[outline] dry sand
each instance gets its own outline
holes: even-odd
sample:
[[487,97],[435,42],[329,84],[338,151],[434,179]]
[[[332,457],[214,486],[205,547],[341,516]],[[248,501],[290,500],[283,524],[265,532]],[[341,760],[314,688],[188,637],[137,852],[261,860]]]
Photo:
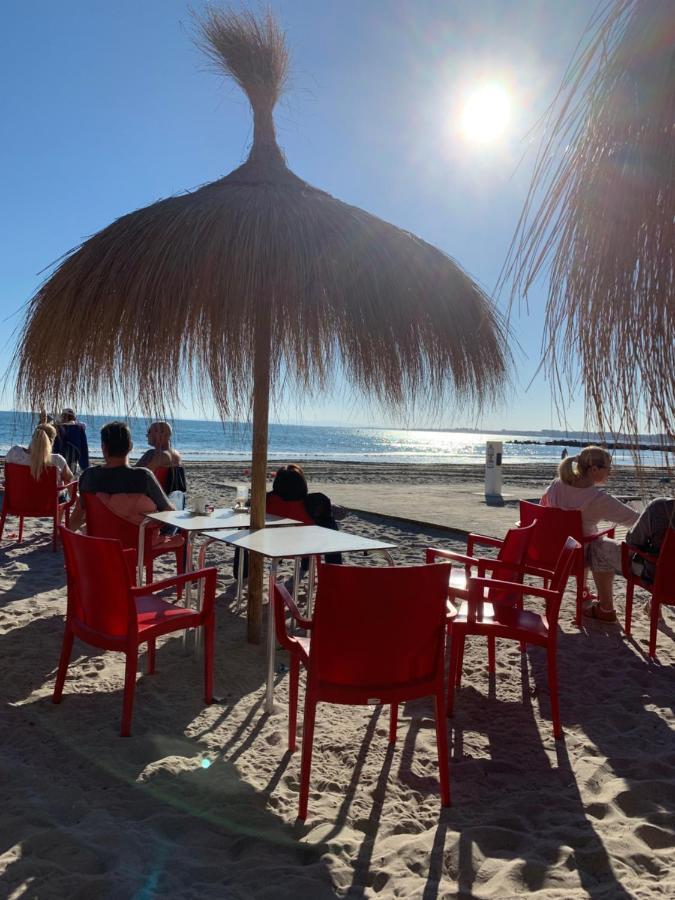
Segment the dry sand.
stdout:
[[[132,738],[118,738],[123,678],[123,657],[76,644],[62,705],[49,701],[62,637],[65,593],[62,555],[50,553],[47,523],[29,520],[22,546],[7,538],[16,530],[11,520],[0,549],[0,644],[2,803],[0,810],[0,896],[33,898],[317,898],[339,896],[506,898],[528,893],[547,898],[674,897],[675,747],[672,736],[674,687],[672,614],[668,610],[659,634],[657,666],[646,661],[647,620],[638,602],[631,640],[618,625],[590,622],[579,632],[571,624],[574,606],[571,591],[563,611],[559,655],[564,742],[552,740],[544,655],[498,645],[496,684],[487,676],[485,648],[477,639],[468,645],[463,682],[449,726],[453,807],[440,811],[431,705],[423,700],[402,707],[398,745],[388,747],[386,709],[320,706],[317,725],[308,822],[296,823],[300,755],[286,753],[286,672],[278,671],[275,714],[263,715],[264,650],[244,643],[245,619],[235,611],[229,553],[211,550],[207,561],[220,565],[216,689],[220,702],[203,708],[200,662],[183,652],[181,638],[169,637],[158,645],[156,676],[139,676]],[[479,504],[480,474],[446,467],[371,467],[314,463],[310,475],[321,484],[389,484],[392,496],[408,483],[465,486],[467,499],[454,510],[456,528],[472,528],[472,508]],[[397,542],[396,563],[420,562],[427,544],[462,549],[462,540],[448,532],[364,513],[348,515],[343,529]],[[190,484],[208,483],[214,500],[229,501],[242,464],[188,466]],[[523,469],[508,480],[513,494],[545,483],[550,473]],[[627,476],[624,489],[614,482],[616,493],[632,493]]]

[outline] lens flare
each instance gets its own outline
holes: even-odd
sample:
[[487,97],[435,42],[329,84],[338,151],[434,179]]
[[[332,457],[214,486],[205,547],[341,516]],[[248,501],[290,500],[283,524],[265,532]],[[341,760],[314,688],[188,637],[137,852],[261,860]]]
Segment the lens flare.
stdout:
[[497,83],[486,83],[474,89],[466,98],[461,111],[460,120],[460,130],[465,139],[478,143],[488,143],[496,140],[503,135],[509,123],[511,114],[511,98],[509,92],[501,85]]

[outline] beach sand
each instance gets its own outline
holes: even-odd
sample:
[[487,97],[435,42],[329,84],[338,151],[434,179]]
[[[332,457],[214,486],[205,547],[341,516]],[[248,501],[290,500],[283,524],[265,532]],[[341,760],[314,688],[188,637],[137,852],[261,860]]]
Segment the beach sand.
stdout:
[[[28,520],[21,546],[8,538],[17,530],[11,519],[0,547],[0,655],[2,802],[0,809],[0,896],[35,898],[193,898],[454,897],[639,898],[675,896],[675,746],[672,733],[675,686],[673,614],[667,609],[658,640],[658,665],[646,662],[647,619],[638,600],[630,640],[619,626],[590,621],[579,632],[572,626],[573,593],[566,594],[559,645],[560,699],[565,741],[553,741],[544,654],[532,648],[522,657],[516,645],[497,646],[497,681],[488,677],[484,644],[476,638],[467,645],[463,686],[457,693],[455,716],[450,720],[452,808],[440,810],[432,704],[421,700],[401,706],[398,743],[392,750],[387,743],[388,710],[377,707],[318,707],[308,823],[296,823],[300,753],[287,753],[287,659],[279,652],[274,714],[263,714],[264,648],[245,643],[245,615],[236,611],[229,551],[211,547],[206,562],[219,565],[215,692],[220,701],[205,709],[202,700],[202,668],[198,658],[184,653],[181,638],[170,636],[158,643],[156,676],[138,678],[132,738],[119,739],[124,657],[76,644],[61,706],[50,701],[62,635],[66,596],[62,553],[50,553],[48,522]],[[385,467],[317,462],[307,466],[312,485],[336,485],[331,494],[388,483],[391,497],[412,485],[463,490],[444,528],[424,527],[371,513],[350,513],[341,528],[397,543],[396,563],[420,563],[427,545],[464,549],[461,531],[473,528],[472,509],[480,509],[481,467]],[[242,463],[188,465],[190,487],[208,486],[210,498],[226,506],[242,473]],[[533,466],[504,474],[509,494],[534,497],[553,472]],[[405,494],[409,518],[422,521],[427,497]],[[611,482],[616,494],[635,492],[626,472]],[[157,574],[170,574],[170,565],[159,562]],[[664,492],[655,472],[652,493]],[[620,582],[616,607],[624,611]]]

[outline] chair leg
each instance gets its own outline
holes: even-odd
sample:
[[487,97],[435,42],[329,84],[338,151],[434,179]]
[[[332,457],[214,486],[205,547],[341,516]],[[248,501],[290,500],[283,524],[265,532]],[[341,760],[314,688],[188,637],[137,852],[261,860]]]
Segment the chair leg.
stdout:
[[549,647],[547,650],[548,674],[551,713],[554,736],[556,740],[562,738],[563,734],[560,722],[559,703],[557,673],[557,663],[556,652],[554,648]]
[[125,677],[122,720],[120,733],[122,737],[130,736],[131,730],[131,722],[132,718],[138,660],[138,648],[135,646],[126,652]]
[[23,536],[23,531],[24,519],[23,517],[19,517],[19,526],[18,539],[18,543],[21,543]]
[[155,670],[155,659],[156,645],[156,641],[153,637],[153,639],[149,640],[147,644],[147,668],[146,670],[148,675],[154,674]]
[[575,625],[578,629],[582,627],[583,604],[585,585],[585,570],[582,569],[581,573],[576,575],[577,587],[576,608]]
[[389,742],[392,745],[396,743],[398,716],[398,704],[393,702],[390,706]]
[[52,545],[52,552],[57,552],[57,536],[58,532],[59,516],[57,512],[54,516],[53,524]]
[[214,653],[215,637],[215,615],[211,615],[205,623],[203,627],[204,633],[204,663],[205,691],[204,698],[207,705],[213,702]]
[[60,703],[68,667],[72,651],[74,639],[74,635],[70,628],[66,627],[63,640],[58,669],[52,698],[52,702],[56,704]]
[[300,793],[298,818],[304,821],[307,817],[309,786],[313,745],[313,739],[316,710],[316,699],[307,692],[305,699],[305,705],[303,729]]
[[296,748],[297,716],[299,673],[300,664],[299,659],[295,654],[291,654],[290,658],[289,677],[289,707],[288,730],[288,748],[290,752],[295,752]]
[[495,649],[496,641],[494,635],[488,635],[488,669],[489,673],[494,673],[496,669],[495,656]]
[[632,614],[634,591],[634,586],[631,581],[627,581],[626,586],[626,596],[625,619],[624,631],[627,636],[631,636],[632,622]]
[[455,676],[455,687],[458,688],[461,686],[461,682],[463,667],[463,662],[465,643],[466,636],[465,633],[461,633],[458,649],[458,653]]
[[153,580],[154,570],[153,560],[151,559],[145,566],[146,580],[146,584],[151,584]]
[[439,772],[440,787],[442,806],[446,807],[450,806],[450,792],[449,773],[447,733],[445,721],[445,715],[443,691],[443,687],[441,684],[435,696],[435,719]]
[[459,629],[455,626],[452,631],[449,668],[446,713],[448,717],[452,717],[454,709],[454,695],[457,676],[457,669],[460,658],[461,648],[463,648],[464,636]]
[[[176,566],[177,575],[182,575],[185,570],[185,547],[175,550]],[[178,600],[182,599],[183,589],[180,585],[177,590],[177,598]]]
[[650,608],[650,625],[649,648],[649,657],[653,659],[655,658],[656,652],[657,632],[659,619],[660,604],[657,598],[652,594]]
[[4,529],[6,517],[6,512],[5,514],[4,510],[0,516],[0,540],[2,540]]

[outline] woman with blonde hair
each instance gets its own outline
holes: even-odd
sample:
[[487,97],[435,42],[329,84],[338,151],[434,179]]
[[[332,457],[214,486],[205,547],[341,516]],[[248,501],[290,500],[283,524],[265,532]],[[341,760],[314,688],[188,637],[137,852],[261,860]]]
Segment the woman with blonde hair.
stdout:
[[57,434],[55,426],[42,421],[35,429],[29,447],[25,448],[18,445],[11,447],[5,458],[5,463],[10,463],[29,466],[34,479],[39,480],[44,469],[54,465],[58,469],[57,481],[59,485],[73,481],[73,475],[64,457],[52,452],[53,444]]
[[[580,510],[584,535],[597,535],[599,522],[632,526],[639,517],[639,513],[602,488],[609,476],[612,462],[611,456],[604,448],[597,446],[588,446],[577,455],[564,458],[558,466],[558,478],[553,481],[541,499],[541,505],[569,510]],[[591,600],[584,611],[586,616],[612,622],[617,620],[613,604],[613,574],[621,574],[621,560],[620,543],[607,537],[599,537],[585,545],[586,564],[591,570],[598,592],[597,600]]]

